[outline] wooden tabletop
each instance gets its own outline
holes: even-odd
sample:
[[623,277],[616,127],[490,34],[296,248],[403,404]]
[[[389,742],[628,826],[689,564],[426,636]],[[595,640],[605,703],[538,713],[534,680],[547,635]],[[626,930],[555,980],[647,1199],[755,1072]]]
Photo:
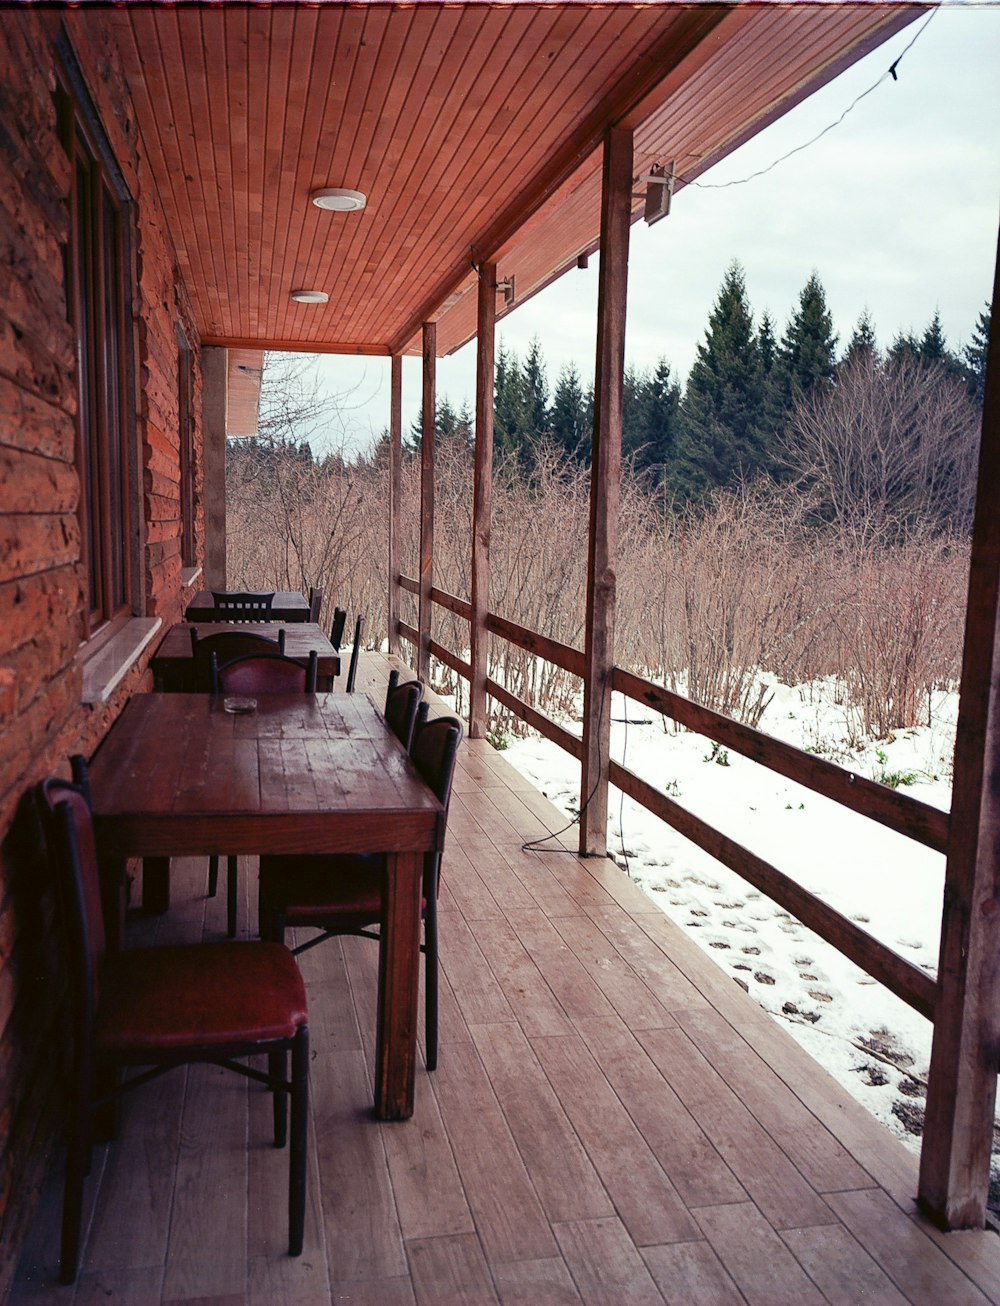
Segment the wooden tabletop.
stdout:
[[279,632],[285,631],[285,652],[287,656],[305,660],[314,649],[318,653],[317,668],[320,688],[332,688],[333,679],[340,674],[340,658],[327,633],[317,623],[305,622],[288,623],[277,622],[254,624],[232,623],[213,623],[210,630],[204,629],[202,623],[183,622],[171,628],[161,642],[151,662],[158,689],[180,692],[194,690],[191,627],[195,623],[204,639],[221,632],[230,632],[258,634],[277,643]]
[[[421,901],[424,854],[441,849],[445,825],[441,804],[424,783],[373,701],[361,694],[262,694],[252,715],[231,715],[222,696],[157,692],[133,697],[106,737],[89,768],[106,907],[121,912],[127,858],[144,858],[144,898],[164,911],[169,905],[169,858],[182,855],[347,852],[383,853],[387,860],[379,945],[379,989],[374,1108],[381,1118],[404,1119],[413,1114],[414,1099]],[[147,877],[155,878],[155,892],[147,899]]]
[[177,693],[133,696],[102,744],[90,768],[95,818],[102,850],[121,856],[161,856],[349,851],[380,852],[435,849],[440,838],[441,807],[415,771],[407,755],[370,699],[362,694],[262,694],[252,715],[230,715],[221,696]]
[[[249,625],[262,624],[271,624],[275,622],[308,622],[310,617],[310,605],[308,599],[300,592],[275,592],[271,608],[271,618],[269,623],[248,623]],[[205,622],[225,621],[225,614],[217,612],[212,592],[203,590],[193,597],[186,610],[186,619],[190,621]]]

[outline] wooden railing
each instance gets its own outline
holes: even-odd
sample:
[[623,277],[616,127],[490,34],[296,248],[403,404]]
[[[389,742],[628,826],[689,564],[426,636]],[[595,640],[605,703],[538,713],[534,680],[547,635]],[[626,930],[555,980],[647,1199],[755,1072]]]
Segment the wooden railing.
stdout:
[[[612,675],[611,688],[708,739],[940,853],[947,849],[950,814],[749,727],[616,666]],[[760,890],[920,1013],[933,1021],[938,992],[937,981],[766,861],[698,817],[622,765],[611,760],[610,783]],[[583,653],[492,613],[485,622],[489,632],[572,674],[583,676]],[[582,741],[490,678],[485,689],[498,703],[578,760],[582,758]],[[469,621],[473,617],[470,603],[439,589],[431,588],[432,602]],[[431,654],[466,680],[471,674],[470,664],[432,640]],[[419,632],[400,621],[398,634],[416,646]],[[417,594],[417,582],[400,576],[400,588]]]

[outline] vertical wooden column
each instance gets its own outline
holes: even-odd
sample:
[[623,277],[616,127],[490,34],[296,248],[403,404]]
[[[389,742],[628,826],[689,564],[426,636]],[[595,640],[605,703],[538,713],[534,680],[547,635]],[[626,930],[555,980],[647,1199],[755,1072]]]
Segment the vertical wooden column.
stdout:
[[597,344],[594,401],[586,611],[583,755],[581,794],[580,852],[602,855],[606,852],[611,697],[610,678],[613,665],[618,521],[620,485],[625,329],[632,184],[633,143],[631,129],[611,128],[605,137],[602,194]]
[[483,262],[479,272],[478,302],[475,447],[472,532],[471,618],[471,668],[469,722],[470,738],[484,738],[486,733],[486,692],[488,637],[486,623],[490,601],[490,546],[491,530],[496,294],[496,262]]
[[204,347],[201,352],[202,382],[202,442],[204,537],[203,579],[206,588],[223,590],[227,588],[226,501],[226,463],[228,376],[228,350],[220,347]]
[[402,428],[402,357],[394,354],[391,359],[390,410],[389,512],[388,552],[388,649],[390,654],[397,654],[399,649],[400,594],[399,579],[401,571],[400,540],[400,505],[402,474],[401,432]]
[[920,1167],[919,1204],[935,1222],[949,1229],[984,1226],[1000,1041],[1000,506],[1000,252],[998,248],[972,548],[939,965],[939,996],[936,1009]]
[[421,454],[421,530],[420,535],[418,641],[417,672],[421,679],[428,683],[430,671],[430,646],[432,622],[432,607],[430,595],[433,579],[434,469],[434,456],[436,421],[436,323],[423,323],[422,341],[423,345]]

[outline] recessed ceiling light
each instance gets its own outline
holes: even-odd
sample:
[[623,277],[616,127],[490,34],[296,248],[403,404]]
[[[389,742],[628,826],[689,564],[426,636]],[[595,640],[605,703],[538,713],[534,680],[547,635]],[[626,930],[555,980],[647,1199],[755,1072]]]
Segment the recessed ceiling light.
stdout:
[[352,212],[364,209],[367,201],[366,195],[359,191],[340,188],[325,188],[314,191],[311,195],[311,200],[313,204],[322,209],[341,212]]
[[328,293],[321,290],[311,289],[298,289],[291,292],[290,297],[293,301],[311,304],[319,304],[328,302],[329,297]]

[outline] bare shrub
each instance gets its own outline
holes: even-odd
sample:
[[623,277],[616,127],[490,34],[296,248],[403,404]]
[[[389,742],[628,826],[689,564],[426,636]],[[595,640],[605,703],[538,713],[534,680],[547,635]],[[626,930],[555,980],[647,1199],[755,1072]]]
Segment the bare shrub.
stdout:
[[834,385],[815,388],[797,404],[784,438],[782,459],[816,500],[822,520],[854,534],[860,543],[905,539],[912,531],[969,529],[974,501],[980,417],[963,384],[937,364],[906,355],[883,362],[873,351],[864,351],[841,369]]

